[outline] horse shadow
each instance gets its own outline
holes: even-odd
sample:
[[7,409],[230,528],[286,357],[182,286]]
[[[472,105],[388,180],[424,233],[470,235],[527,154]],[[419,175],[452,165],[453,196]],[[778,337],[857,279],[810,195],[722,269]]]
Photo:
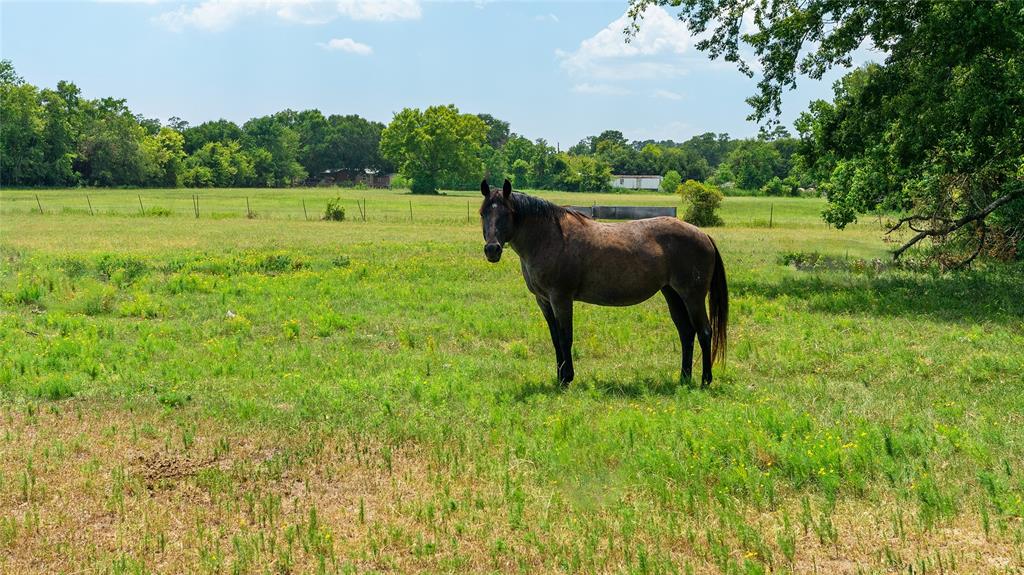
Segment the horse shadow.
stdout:
[[684,392],[702,392],[716,397],[726,393],[722,385],[713,383],[708,387],[701,390],[699,377],[696,373],[693,379],[681,380],[676,376],[666,376],[662,377],[638,375],[619,378],[603,375],[593,377],[581,376],[567,387],[561,386],[554,378],[537,380],[528,380],[511,391],[511,399],[516,402],[525,402],[534,397],[544,396],[549,397],[560,396],[582,389],[584,393],[592,393],[598,396],[608,398],[633,399],[652,396],[671,397]]

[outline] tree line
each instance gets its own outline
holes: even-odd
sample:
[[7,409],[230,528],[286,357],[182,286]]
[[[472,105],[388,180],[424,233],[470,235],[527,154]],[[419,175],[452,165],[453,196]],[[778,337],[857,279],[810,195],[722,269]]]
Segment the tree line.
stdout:
[[482,175],[498,181],[508,176],[518,188],[576,191],[608,191],[612,175],[666,175],[776,194],[794,193],[798,185],[808,185],[795,154],[797,141],[782,129],[757,139],[732,139],[726,134],[705,133],[685,141],[628,141],[620,131],[608,130],[584,139],[563,152],[543,139],[532,140],[511,131],[509,123],[487,114],[463,114],[453,105],[401,110],[387,126],[355,115],[325,115],[318,110],[285,111],[252,119],[240,125],[224,119],[191,125],[175,116],[164,122],[133,113],[122,98],[85,99],[75,84],[61,80],[54,89],[36,87],[20,78],[9,60],[0,61],[0,183],[6,186],[209,187],[279,187],[318,183],[328,171],[400,173],[397,184],[418,193],[434,193],[440,189],[475,189]]

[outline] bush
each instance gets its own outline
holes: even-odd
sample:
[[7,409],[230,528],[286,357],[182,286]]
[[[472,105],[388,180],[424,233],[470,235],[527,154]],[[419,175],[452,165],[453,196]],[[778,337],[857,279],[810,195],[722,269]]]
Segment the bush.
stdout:
[[682,179],[679,173],[674,170],[669,170],[663,177],[660,187],[660,191],[666,193],[675,193],[680,185],[682,184]]
[[759,189],[762,195],[769,196],[797,196],[799,190],[796,179],[790,176],[783,180],[775,176]]
[[328,221],[344,221],[345,217],[345,210],[340,204],[340,198],[336,198],[333,200],[329,200],[326,207],[324,215],[322,219]]
[[396,174],[391,178],[390,185],[390,189],[411,189],[411,180],[408,178],[400,174]]
[[704,227],[719,226],[723,224],[722,220],[715,212],[719,208],[723,198],[722,194],[716,187],[691,180],[687,180],[684,184],[680,185],[678,190],[684,202],[688,203],[689,207],[684,215],[684,219],[694,225]]

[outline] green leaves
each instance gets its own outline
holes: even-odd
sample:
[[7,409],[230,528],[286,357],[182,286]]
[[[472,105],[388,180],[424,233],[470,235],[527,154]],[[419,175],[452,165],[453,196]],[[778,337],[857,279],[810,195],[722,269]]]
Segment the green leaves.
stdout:
[[475,173],[482,174],[483,170],[478,154],[488,134],[488,125],[477,116],[461,114],[454,105],[428,107],[425,111],[407,108],[396,114],[392,121],[382,133],[380,146],[383,156],[396,164],[403,175],[413,180],[413,193],[435,193],[441,180],[466,178]]

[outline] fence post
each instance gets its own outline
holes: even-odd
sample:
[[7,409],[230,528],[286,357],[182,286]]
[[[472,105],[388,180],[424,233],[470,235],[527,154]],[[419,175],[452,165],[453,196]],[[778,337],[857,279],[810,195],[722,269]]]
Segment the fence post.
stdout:
[[198,219],[200,214],[199,205],[199,198],[198,194],[193,194],[193,198],[194,210],[195,218]]
[[413,220],[412,203],[410,199],[409,202],[409,206],[410,222],[414,221]]
[[141,198],[141,194],[138,195],[138,196],[140,207],[140,214],[144,216],[145,214],[143,204]]
[[362,218],[363,222],[366,222],[366,210],[367,212],[366,203],[366,198],[364,197],[362,201],[362,209],[361,207]]
[[247,196],[246,198],[247,218],[252,218],[252,214],[249,203],[249,199]]
[[467,200],[467,210],[466,214],[467,224],[471,223],[471,218],[470,213],[471,211],[470,200]]
[[37,201],[37,204],[39,211],[40,214],[43,215],[43,210],[41,206],[41,202],[40,202],[38,194],[35,194],[35,197]]
[[86,197],[90,212],[90,215],[94,215],[93,209],[91,205],[91,202],[88,195],[86,195]]
[[309,220],[305,202],[303,197],[302,201],[302,205],[304,213],[305,220],[307,221]]
[[773,226],[773,219],[774,203],[770,203],[770,209],[769,228],[771,229]]

